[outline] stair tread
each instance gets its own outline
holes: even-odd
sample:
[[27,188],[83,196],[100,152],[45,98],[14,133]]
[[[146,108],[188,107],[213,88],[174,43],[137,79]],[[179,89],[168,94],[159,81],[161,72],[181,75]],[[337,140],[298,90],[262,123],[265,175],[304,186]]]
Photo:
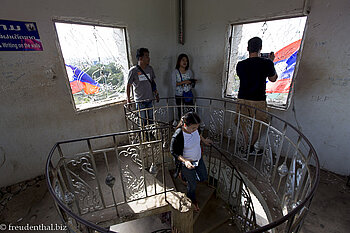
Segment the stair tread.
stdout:
[[229,210],[226,206],[223,200],[212,195],[207,204],[203,207],[199,217],[198,218],[194,225],[194,232],[213,232],[211,231],[217,228],[231,218],[231,214]]
[[202,212],[205,208],[208,202],[211,198],[213,195],[215,191],[216,190],[208,186],[204,183],[198,183],[197,185],[196,192],[196,196],[197,200],[200,210],[199,212],[194,212],[194,216],[193,221],[195,223]]
[[212,231],[209,232],[214,233],[221,233],[225,232],[236,233],[241,233],[241,232],[237,226],[233,223],[229,221],[229,222],[223,224],[219,227]]
[[[119,216],[121,217],[117,217],[115,207],[107,208],[100,211],[96,211],[95,213],[90,213],[85,215],[84,218],[92,222],[97,223],[101,226],[106,227],[111,224],[115,224],[131,220],[150,215],[151,213],[168,211],[168,203],[165,199],[163,194],[159,194],[164,191],[163,183],[163,178],[161,173],[162,169],[160,167],[157,175],[153,175],[145,171],[145,181],[147,188],[147,193],[150,197],[146,197],[145,189],[142,189],[138,192],[134,192],[134,198],[137,198],[137,194],[140,197],[145,197],[144,199],[133,201],[129,200],[129,203],[119,204],[118,208]],[[174,189],[175,192],[175,186],[172,179],[171,175],[167,169],[165,173],[166,190]],[[123,194],[120,187],[114,187],[115,191],[116,199],[120,201],[123,197]],[[132,162],[128,163],[130,169],[133,169],[137,175],[141,176],[142,175],[137,166]],[[105,198],[107,204],[112,204],[112,196],[110,195]],[[103,192],[106,193],[111,192],[104,186],[102,186]],[[101,172],[102,176],[100,177],[107,175]],[[155,194],[155,190],[158,194]]]
[[[196,195],[197,201],[199,205],[200,211],[198,212],[194,212],[194,215],[193,222],[197,222],[196,221],[201,212],[203,208],[210,199],[213,194],[215,191],[215,189],[210,187],[205,183],[201,182],[199,182],[198,184],[197,182]],[[185,184],[178,178],[177,178],[173,180],[177,191],[185,193],[187,193],[187,189]]]

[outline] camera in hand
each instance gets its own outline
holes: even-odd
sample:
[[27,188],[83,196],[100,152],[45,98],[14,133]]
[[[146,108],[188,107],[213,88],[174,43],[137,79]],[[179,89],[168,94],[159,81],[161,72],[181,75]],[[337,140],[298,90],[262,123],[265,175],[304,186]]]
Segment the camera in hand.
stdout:
[[265,58],[269,58],[269,53],[260,53],[261,57]]
[[197,80],[195,79],[189,79],[189,80],[191,83],[192,88],[194,88]]

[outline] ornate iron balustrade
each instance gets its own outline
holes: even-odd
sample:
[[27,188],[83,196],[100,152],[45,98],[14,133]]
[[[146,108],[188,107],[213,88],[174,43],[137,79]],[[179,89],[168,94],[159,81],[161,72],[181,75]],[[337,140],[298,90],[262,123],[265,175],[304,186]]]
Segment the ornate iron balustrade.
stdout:
[[[51,150],[47,160],[46,173],[48,188],[53,197],[58,211],[62,220],[68,227],[70,232],[113,232],[101,226],[108,226],[128,220],[127,213],[131,211],[126,209],[125,204],[132,203],[151,197],[159,196],[161,200],[166,200],[166,192],[174,190],[167,187],[166,178],[167,170],[166,166],[171,165],[172,161],[165,155],[167,150],[164,135],[169,135],[168,128],[163,127],[150,130],[138,130],[58,142]],[[152,140],[143,141],[144,135],[152,135]]]
[[[125,106],[126,123],[129,129],[152,127],[144,124],[142,120],[151,120],[159,124],[169,125],[176,121],[177,111],[181,111],[181,115],[188,111],[196,111],[201,117],[203,121],[201,127],[206,130],[209,136],[219,149],[221,158],[219,162],[231,166],[235,163],[240,163],[240,170],[245,169],[245,180],[249,183],[251,176],[260,177],[260,182],[266,182],[271,189],[275,197],[274,201],[266,200],[268,211],[269,223],[264,226],[254,226],[254,209],[250,207],[250,202],[243,212],[249,215],[241,221],[241,229],[251,232],[299,232],[319,182],[319,163],[315,150],[307,138],[296,128],[282,119],[270,113],[248,106],[227,100],[206,98],[194,98],[194,105],[185,105],[177,106],[174,98],[162,98],[159,103],[153,103],[153,119],[148,119],[147,116],[140,120],[142,112],[150,109],[136,109],[133,103]],[[252,146],[253,133],[255,129],[258,133],[258,137],[255,150],[251,152],[248,148]],[[222,185],[229,190],[233,182],[225,182],[218,178],[219,183],[217,187]],[[266,122],[256,119],[257,114],[266,114],[270,119]],[[248,116],[242,113],[242,107],[248,108],[252,115]],[[250,198],[243,192],[238,192],[246,201],[251,202]],[[255,186],[254,182],[250,182],[250,186],[259,191],[262,198],[262,190]],[[269,205],[268,202],[278,203],[278,205]],[[263,153],[258,153],[260,147]],[[228,204],[232,204],[229,197]],[[261,203],[265,201],[260,198]]]
[[209,150],[207,161],[208,166],[209,186],[216,188],[217,195],[227,203],[230,208],[232,213],[234,217],[233,219],[237,226],[239,226],[241,231],[244,232],[255,229],[257,227],[255,214],[254,207],[250,193],[249,189],[246,184],[240,173],[234,165],[232,161],[214,145],[212,146],[218,154],[212,153],[212,149]]

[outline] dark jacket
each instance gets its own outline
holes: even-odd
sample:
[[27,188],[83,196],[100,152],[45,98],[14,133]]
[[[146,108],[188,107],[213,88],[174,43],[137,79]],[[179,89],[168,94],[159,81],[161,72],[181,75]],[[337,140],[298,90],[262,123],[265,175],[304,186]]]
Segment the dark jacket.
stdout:
[[[177,129],[173,135],[171,140],[170,149],[171,154],[174,156],[175,160],[176,169],[175,171],[174,178],[178,178],[177,177],[181,169],[182,163],[182,162],[178,160],[178,157],[183,155],[184,145],[184,139],[182,131],[182,129],[181,127]],[[198,129],[199,134],[201,133],[200,129]]]
[[179,156],[183,155],[184,143],[184,139],[182,131],[182,128],[178,128],[173,135],[171,140],[170,149],[171,154],[175,157],[176,161],[178,157]]
[[[173,135],[171,140],[170,149],[171,154],[175,157],[176,161],[178,157],[183,155],[184,143],[184,139],[182,131],[182,128],[178,128]],[[199,134],[201,133],[200,129],[198,129]]]

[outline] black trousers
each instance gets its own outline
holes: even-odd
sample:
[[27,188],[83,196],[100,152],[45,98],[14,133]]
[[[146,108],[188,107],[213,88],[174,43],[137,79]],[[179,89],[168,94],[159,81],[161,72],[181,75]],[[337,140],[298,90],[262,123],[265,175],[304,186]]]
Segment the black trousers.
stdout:
[[178,112],[178,120],[180,120],[182,115],[183,115],[188,112],[193,111],[194,111],[194,109],[190,107],[186,107],[186,108],[183,106],[188,105],[192,105],[193,107],[194,103],[193,99],[189,102],[185,102],[183,97],[182,99],[182,96],[175,96],[176,104],[178,107],[177,106]]

